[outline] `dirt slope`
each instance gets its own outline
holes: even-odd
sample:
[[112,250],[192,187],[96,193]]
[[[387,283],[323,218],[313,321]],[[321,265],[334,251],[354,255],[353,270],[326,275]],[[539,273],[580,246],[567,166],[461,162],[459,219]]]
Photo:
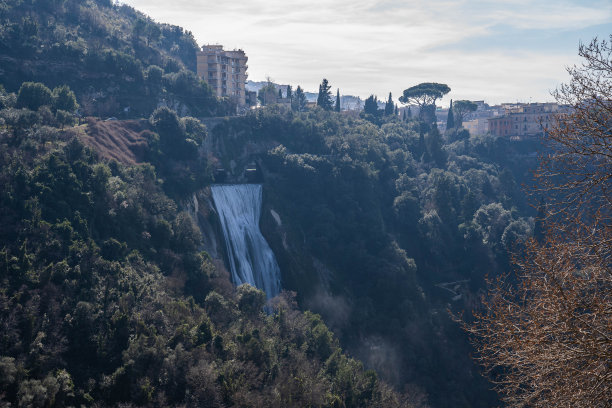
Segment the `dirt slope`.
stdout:
[[112,159],[125,164],[136,164],[142,162],[148,145],[148,139],[151,133],[147,122],[143,120],[139,121],[135,120],[122,121],[118,120],[108,120],[104,121],[93,118],[86,118],[87,126],[85,132],[82,137],[83,142],[97,151],[100,156],[107,159]]

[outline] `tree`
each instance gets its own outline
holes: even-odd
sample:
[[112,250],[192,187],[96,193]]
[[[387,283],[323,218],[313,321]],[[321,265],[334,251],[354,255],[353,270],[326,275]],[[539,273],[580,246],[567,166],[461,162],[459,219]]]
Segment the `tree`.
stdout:
[[290,101],[292,101],[292,89],[291,85],[287,85],[286,96],[286,98]]
[[[492,378],[509,407],[543,407],[560,406],[583,407],[603,407],[612,400],[612,370],[609,364],[612,358],[612,341],[610,337],[612,276],[606,254],[602,251],[593,251],[589,243],[581,239],[569,241],[563,236],[551,236],[543,246],[530,240],[524,257],[516,259],[520,275],[519,285],[513,285],[503,278],[495,282],[484,305],[484,311],[478,314],[470,330],[479,353],[478,359]],[[577,261],[585,266],[577,268]]]
[[328,82],[328,80],[324,78],[321,84],[320,83],[317,101],[317,105],[326,110],[332,110],[333,104],[331,97],[331,90],[330,92],[331,87]]
[[69,112],[74,112],[79,106],[77,102],[76,97],[74,93],[67,85],[62,85],[64,86],[56,87],[53,91],[53,106],[56,111],[61,110]]
[[304,92],[300,86],[298,85],[296,89],[295,95],[292,100],[292,110],[300,112],[305,110],[307,104],[307,100]]
[[180,119],[175,111],[165,107],[160,107],[154,111],[149,120],[151,124],[162,135],[174,136],[183,135],[185,131],[185,125]]
[[50,89],[41,83],[29,82],[24,82],[20,87],[17,98],[17,108],[27,108],[31,110],[37,110],[39,107],[52,104],[53,100],[53,95]]
[[64,110],[57,110],[55,117],[57,122],[60,124],[62,129],[67,125],[72,125],[74,122],[74,117],[72,113]]
[[554,94],[559,104],[572,107],[560,112],[545,133],[545,141],[554,154],[542,158],[541,165],[535,176],[540,180],[541,190],[552,196],[548,203],[550,212],[565,219],[589,221],[591,225],[599,230],[609,228],[612,221],[612,141],[610,135],[610,128],[612,121],[612,34],[608,41],[593,40],[590,44],[580,46],[579,55],[585,60],[581,65],[567,68],[571,78],[569,83],[561,86]]
[[155,86],[161,86],[162,84],[163,75],[164,71],[161,67],[154,65],[152,65],[147,68],[146,73],[146,79],[149,84]]
[[472,112],[477,110],[477,104],[471,101],[467,100],[460,100],[455,102],[454,107],[454,111],[456,116],[455,119],[455,123],[457,127],[461,126],[465,117],[467,113]]
[[446,160],[446,153],[443,149],[443,141],[439,131],[436,126],[433,126],[427,134],[424,140],[427,153],[429,157],[435,161],[438,166],[443,166]]
[[420,109],[419,117],[421,121],[434,122],[435,116],[430,118],[431,114],[424,113],[431,111],[426,108],[432,106],[435,113],[435,104],[437,100],[441,98],[451,90],[446,84],[434,83],[422,83],[409,88],[403,91],[403,95],[399,99],[399,101],[404,104],[408,104],[412,103],[418,105]]
[[264,306],[266,302],[266,293],[248,284],[242,284],[237,288],[238,296],[238,306],[241,311],[250,316],[255,315],[262,312]]
[[340,112],[341,110],[340,102],[340,98],[339,89],[337,89],[337,92],[335,104],[335,110],[336,112]]
[[373,95],[371,95],[365,100],[364,107],[364,113],[369,115],[378,116],[379,114],[377,97]]
[[268,78],[266,85],[258,91],[258,99],[263,107],[277,102],[278,92],[274,84]]
[[147,25],[145,20],[141,18],[139,18],[134,22],[133,29],[133,33],[132,31],[134,41],[138,41],[141,36],[145,33],[146,27]]
[[5,109],[10,107],[14,107],[16,103],[16,95],[13,93],[7,93],[3,86],[0,83],[0,109]]
[[523,253],[516,253],[513,260],[518,269],[517,277],[501,278],[492,283],[482,311],[478,312],[474,323],[467,328],[478,351],[478,359],[492,378],[506,403],[512,407],[541,407],[560,406],[583,407],[605,407],[612,401],[612,297],[612,259],[610,214],[612,209],[610,192],[612,173],[612,147],[609,128],[612,121],[612,35],[609,42],[596,40],[579,47],[579,54],[585,60],[582,65],[569,68],[570,82],[560,87],[555,94],[557,101],[571,106],[571,110],[560,114],[545,136],[550,153],[542,159],[535,178],[539,183],[535,193],[546,193],[547,207],[541,201],[539,219],[545,218],[547,225],[538,232],[540,240],[530,239]]
[[150,123],[159,134],[162,150],[174,158],[179,156],[184,146],[185,140],[185,124],[178,116],[176,112],[166,107],[160,107],[154,111],[149,120]]
[[199,120],[195,118],[191,117],[185,117],[181,119],[181,121],[185,128],[185,132],[187,137],[197,142],[198,145],[201,145],[207,135],[207,129],[205,125]]
[[280,87],[278,90],[278,100],[282,100],[283,98],[282,90]]
[[455,123],[453,111],[453,102],[451,98],[447,119],[446,129],[451,129],[455,127]]
[[146,37],[146,42],[147,46],[158,41],[161,37],[161,30],[157,23],[150,22],[152,23],[147,24],[145,31]]
[[395,109],[394,108],[394,103],[392,98],[392,94],[390,91],[387,103],[385,104],[385,108],[384,112],[385,116],[389,116],[393,115]]

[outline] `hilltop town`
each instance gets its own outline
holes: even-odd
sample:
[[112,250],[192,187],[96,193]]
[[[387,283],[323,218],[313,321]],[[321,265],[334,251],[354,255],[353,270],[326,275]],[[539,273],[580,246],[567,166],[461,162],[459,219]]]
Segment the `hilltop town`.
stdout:
[[[204,45],[197,53],[197,73],[212,89],[215,95],[220,98],[228,98],[235,103],[237,112],[243,113],[248,109],[267,104],[277,104],[291,109],[291,86],[276,84],[270,81],[257,83],[248,80],[247,65],[248,58],[243,50],[224,50],[223,45]],[[472,109],[461,114],[461,125],[472,135],[490,134],[515,141],[542,136],[545,130],[550,127],[555,115],[567,111],[556,103],[506,103],[490,106],[484,100],[472,101]],[[364,102],[360,98],[348,95],[341,95],[341,110],[347,112],[364,110]],[[449,108],[437,108],[435,114],[437,127],[442,132],[446,131]],[[419,115],[419,106],[399,106],[396,114],[403,118],[408,114]],[[308,107],[316,106],[317,93],[305,92]],[[377,101],[379,108],[384,110],[386,103],[382,101]]]

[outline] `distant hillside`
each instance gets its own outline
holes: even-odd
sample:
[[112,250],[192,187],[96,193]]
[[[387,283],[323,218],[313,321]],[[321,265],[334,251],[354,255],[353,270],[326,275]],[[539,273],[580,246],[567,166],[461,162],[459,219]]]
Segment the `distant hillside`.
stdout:
[[184,115],[201,116],[214,115],[228,108],[214,98],[207,85],[195,76],[197,44],[192,34],[179,27],[155,22],[145,15],[128,6],[115,4],[104,0],[67,0],[61,1],[34,0],[30,1],[0,1],[0,82],[8,91],[16,92],[24,81],[42,82],[51,87],[66,84],[75,90],[84,115],[128,117],[148,116],[159,105],[168,105]]

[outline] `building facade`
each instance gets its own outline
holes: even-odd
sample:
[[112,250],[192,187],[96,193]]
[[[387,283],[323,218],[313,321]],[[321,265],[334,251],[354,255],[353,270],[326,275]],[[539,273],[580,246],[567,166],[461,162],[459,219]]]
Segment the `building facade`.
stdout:
[[469,131],[470,135],[484,135],[488,133],[489,129],[489,119],[477,118],[466,121],[463,121],[462,125],[465,129]]
[[247,103],[245,85],[247,78],[247,63],[248,59],[243,50],[237,50],[229,51],[223,50],[223,45],[205,45],[197,54],[197,75],[207,82],[214,92],[217,97],[227,97],[236,102],[238,109],[245,107]]
[[515,104],[505,106],[505,115],[488,119],[489,127],[489,132],[494,135],[507,137],[518,140],[543,134],[550,126],[553,122],[557,114],[561,113],[559,105],[555,103],[531,103],[529,104]]

